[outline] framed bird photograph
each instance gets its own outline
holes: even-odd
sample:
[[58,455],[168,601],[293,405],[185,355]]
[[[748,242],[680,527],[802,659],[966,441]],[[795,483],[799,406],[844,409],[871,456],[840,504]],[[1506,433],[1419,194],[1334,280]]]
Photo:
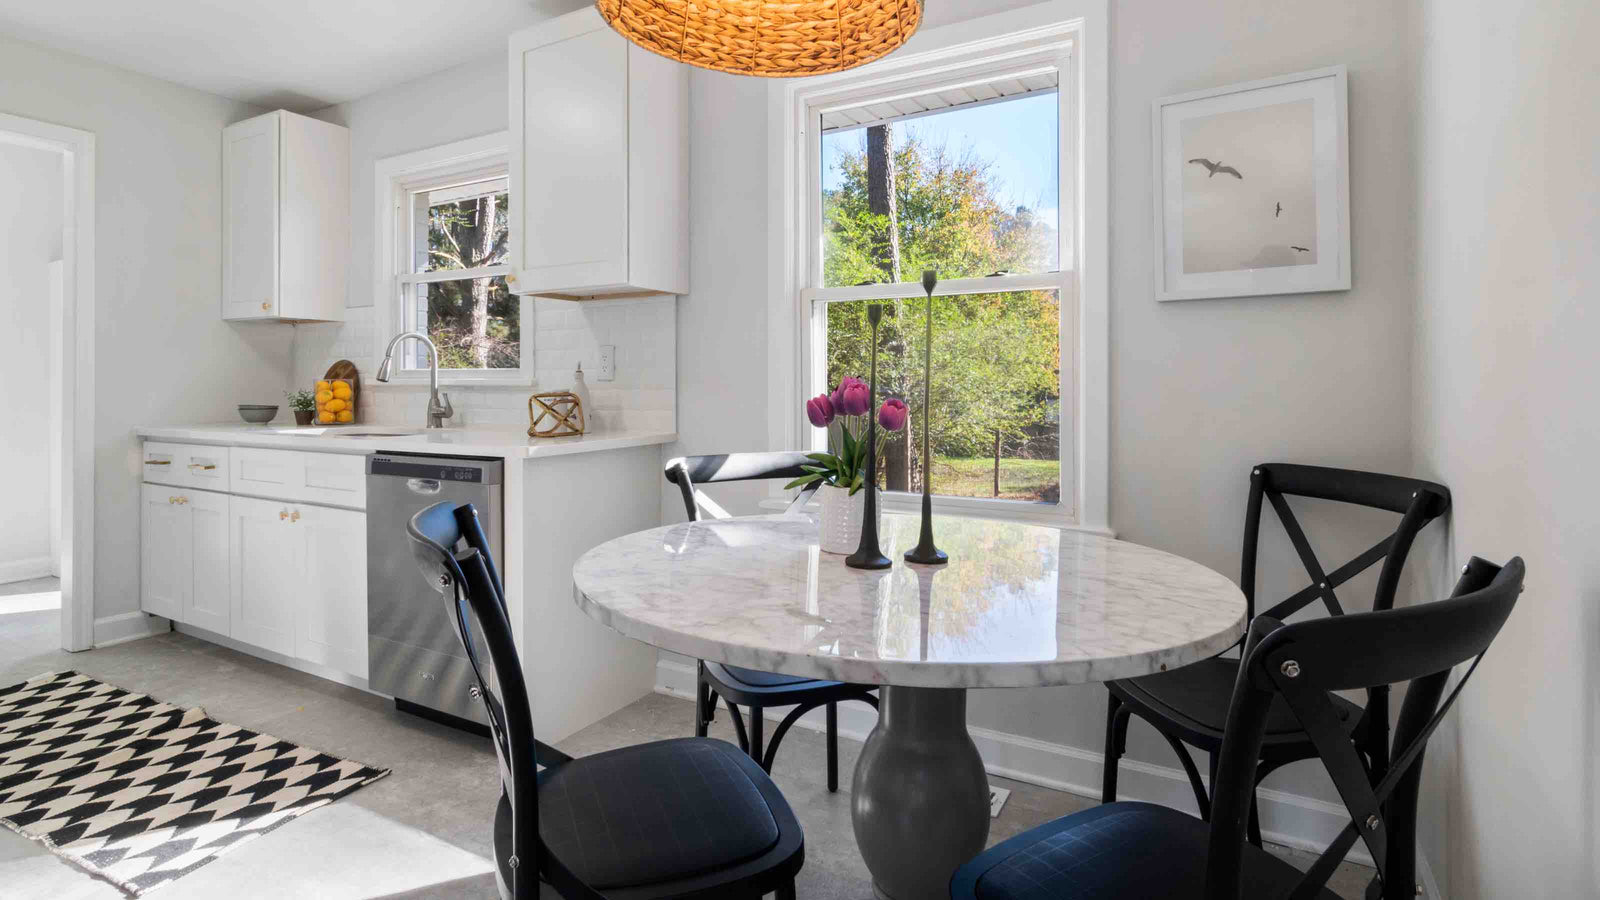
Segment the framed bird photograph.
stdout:
[[1155,235],[1156,298],[1163,301],[1349,290],[1351,281],[1348,149],[1347,72],[1343,65],[1164,98],[1153,104]]

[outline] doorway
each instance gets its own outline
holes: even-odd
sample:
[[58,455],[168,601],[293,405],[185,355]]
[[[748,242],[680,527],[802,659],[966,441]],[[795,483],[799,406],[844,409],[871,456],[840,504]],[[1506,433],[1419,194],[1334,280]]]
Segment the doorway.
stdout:
[[0,529],[0,629],[10,616],[37,616],[58,609],[59,647],[80,651],[93,646],[93,447],[94,135],[85,131],[0,113],[0,220],[4,264],[0,266],[0,312],[11,331],[0,367],[16,404],[0,453],[0,462],[13,474],[5,501],[9,513]]

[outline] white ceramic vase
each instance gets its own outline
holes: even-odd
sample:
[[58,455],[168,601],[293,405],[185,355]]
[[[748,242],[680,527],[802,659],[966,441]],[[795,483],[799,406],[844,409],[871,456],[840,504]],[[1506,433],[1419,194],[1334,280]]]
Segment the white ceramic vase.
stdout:
[[821,508],[819,523],[820,531],[819,545],[823,552],[845,555],[853,553],[857,550],[864,521],[866,491],[864,487],[853,496],[844,488],[825,486],[818,491]]

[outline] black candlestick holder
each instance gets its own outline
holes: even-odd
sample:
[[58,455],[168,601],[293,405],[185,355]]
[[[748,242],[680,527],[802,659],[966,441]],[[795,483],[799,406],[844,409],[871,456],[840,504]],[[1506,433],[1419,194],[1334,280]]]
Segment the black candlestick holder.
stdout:
[[891,568],[893,562],[881,553],[878,531],[876,473],[877,403],[876,398],[878,333],[882,315],[882,305],[874,304],[868,307],[868,316],[872,331],[871,343],[867,442],[867,454],[865,464],[865,484],[864,517],[858,550],[846,558],[845,563],[852,568],[875,570]]
[[924,386],[922,410],[922,479],[923,483],[919,542],[915,547],[905,552],[904,557],[907,562],[928,565],[941,565],[948,562],[948,556],[935,546],[932,522],[930,448],[931,392],[932,293],[938,282],[936,271],[930,269],[923,272],[922,282],[927,296],[924,356]]

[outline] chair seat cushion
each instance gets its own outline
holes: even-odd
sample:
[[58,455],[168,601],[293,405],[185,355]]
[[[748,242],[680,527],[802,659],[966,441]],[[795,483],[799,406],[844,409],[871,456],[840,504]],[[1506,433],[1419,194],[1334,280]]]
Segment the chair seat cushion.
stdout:
[[639,745],[579,758],[542,773],[538,793],[540,834],[547,849],[579,879],[600,890],[671,881],[735,865],[771,849],[779,839],[779,827],[757,783],[767,776],[731,743],[705,738],[686,738]]
[[[1166,672],[1113,682],[1113,690],[1119,690],[1125,698],[1161,716],[1216,733],[1219,739],[1225,723],[1239,667],[1238,659],[1212,658]],[[1265,738],[1268,743],[1281,742],[1284,738],[1305,740],[1301,725],[1281,695],[1275,695],[1269,710]],[[1362,707],[1337,695],[1330,695],[1338,714],[1349,729],[1354,729],[1363,711]]]
[[722,669],[738,680],[755,687],[773,687],[794,685],[817,682],[819,680],[800,676],[795,676],[761,671],[723,664]]
[[[1101,806],[1051,822],[1004,841],[962,866],[953,877],[951,896],[963,900],[1130,900],[1141,898],[1203,898],[1210,826],[1200,819],[1176,810],[1147,803],[1121,802]],[[1302,872],[1257,847],[1245,844],[1242,871],[1243,897],[1282,897],[1301,880]],[[1323,888],[1318,900],[1340,900],[1336,894]]]

